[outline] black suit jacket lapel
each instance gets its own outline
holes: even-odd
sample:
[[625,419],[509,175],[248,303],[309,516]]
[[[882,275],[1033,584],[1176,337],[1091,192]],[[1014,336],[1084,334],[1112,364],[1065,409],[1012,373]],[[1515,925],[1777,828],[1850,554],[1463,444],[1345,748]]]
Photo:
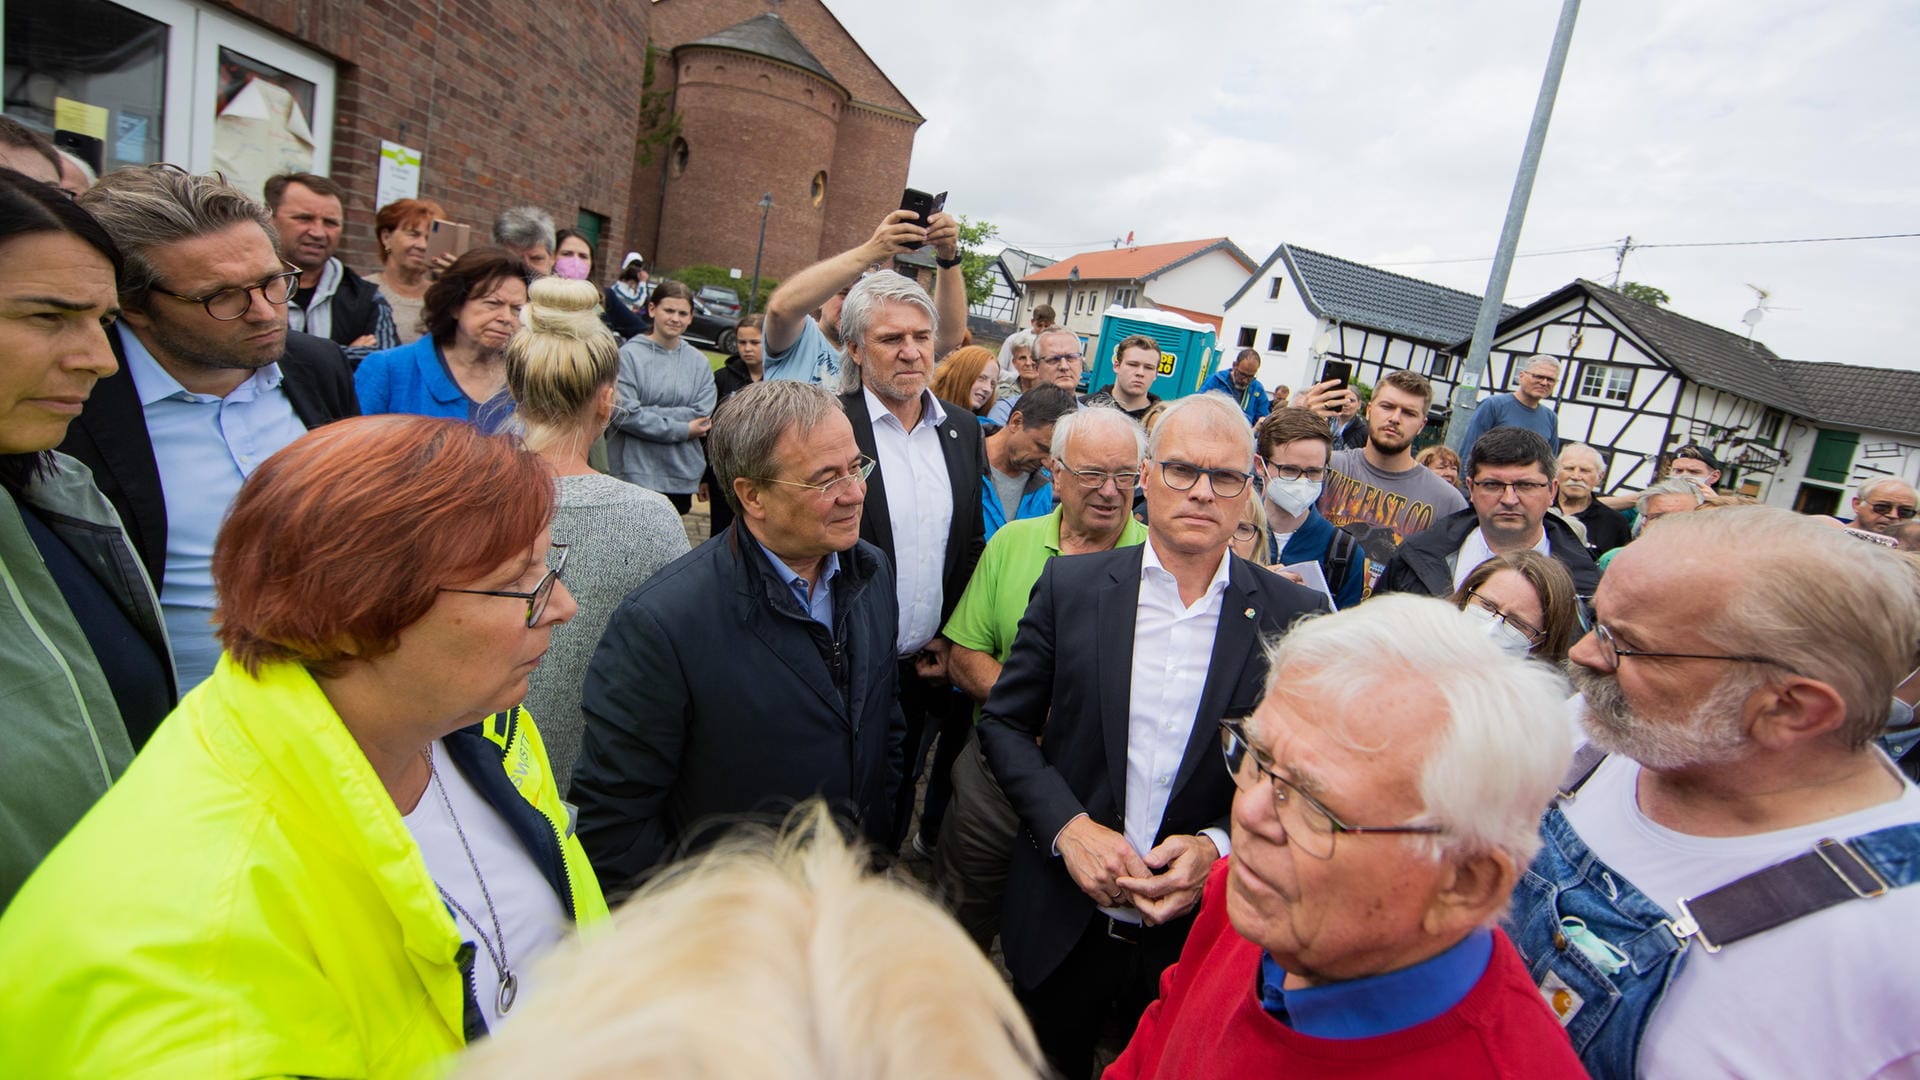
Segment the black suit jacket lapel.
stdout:
[[866,484],[866,497],[862,512],[861,537],[881,549],[888,559],[890,566],[894,564],[894,550],[889,508],[886,497],[883,474],[868,408],[863,389],[841,395],[840,400],[853,428],[857,446],[861,453],[877,464]]
[[1208,754],[1218,759],[1217,723],[1229,707],[1258,644],[1260,606],[1252,575],[1260,570],[1236,556],[1230,558],[1228,583],[1222,594],[1221,607],[1205,684],[1173,788],[1177,793]]
[[96,384],[79,418],[75,420],[61,449],[86,462],[95,473],[96,483],[119,513],[157,591],[161,587],[168,531],[164,493],[139,394],[130,373],[118,331],[107,334],[121,370]]
[[[950,485],[952,511],[943,564],[943,583],[952,583],[955,571],[968,546],[969,520],[966,515],[970,508],[975,519],[981,516],[979,495],[975,494],[969,506],[968,494],[977,491],[982,478],[977,461],[968,452],[974,443],[961,437],[954,425],[961,420],[979,426],[974,414],[946,407],[945,420],[936,428]],[[958,597],[948,596],[945,605],[949,610]]]
[[1096,629],[1096,653],[1087,670],[1099,683],[1099,701],[1109,777],[1117,813],[1123,817],[1130,711],[1131,669],[1135,638],[1144,545],[1134,546],[1131,557],[1116,561],[1109,570],[1109,578],[1098,591]]

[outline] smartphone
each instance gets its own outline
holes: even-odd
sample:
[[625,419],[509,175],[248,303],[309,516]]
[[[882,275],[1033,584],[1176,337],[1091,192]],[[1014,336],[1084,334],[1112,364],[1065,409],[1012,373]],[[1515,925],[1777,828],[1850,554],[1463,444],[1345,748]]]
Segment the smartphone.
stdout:
[[1320,379],[1322,383],[1332,380],[1337,380],[1339,390],[1347,388],[1351,381],[1353,368],[1351,362],[1335,359],[1329,359],[1324,362],[1323,370]]
[[923,228],[929,228],[931,216],[942,211],[948,192],[942,192],[937,195],[933,195],[914,189],[905,189],[899,209],[914,212],[917,216],[917,223]]
[[430,227],[427,255],[430,262],[448,254],[458,257],[469,250],[471,242],[471,226],[434,218]]

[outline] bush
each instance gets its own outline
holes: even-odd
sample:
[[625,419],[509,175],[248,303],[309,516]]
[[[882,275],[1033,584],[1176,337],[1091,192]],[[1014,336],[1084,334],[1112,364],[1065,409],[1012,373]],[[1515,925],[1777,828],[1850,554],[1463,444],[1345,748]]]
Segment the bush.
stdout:
[[[730,276],[730,269],[714,265],[701,264],[685,267],[663,275],[655,275],[654,280],[675,280],[684,283],[697,292],[701,287],[713,285],[730,288],[739,294],[743,308],[742,315],[749,314],[746,308],[752,283],[750,274],[735,280]],[[768,297],[779,283],[777,279],[763,274],[760,279],[757,308],[763,310]]]

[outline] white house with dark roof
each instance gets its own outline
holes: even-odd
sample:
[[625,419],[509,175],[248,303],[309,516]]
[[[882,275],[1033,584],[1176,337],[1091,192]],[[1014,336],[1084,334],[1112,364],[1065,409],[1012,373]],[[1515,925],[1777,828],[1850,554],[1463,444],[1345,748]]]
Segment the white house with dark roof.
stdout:
[[1317,381],[1328,358],[1353,363],[1355,380],[1373,386],[1388,369],[1413,370],[1435,382],[1435,405],[1443,405],[1451,396],[1459,361],[1450,348],[1464,335],[1470,335],[1480,301],[1478,296],[1283,242],[1227,300],[1219,341],[1227,357],[1251,346],[1264,357],[1260,378],[1270,390],[1282,384],[1296,390]]
[[[1702,445],[1726,464],[1721,487],[1750,494],[1767,503],[1811,513],[1844,512],[1857,485],[1874,476],[1894,474],[1912,482],[1920,472],[1920,373],[1782,360],[1762,343],[1590,282],[1578,280],[1501,320],[1493,337],[1482,395],[1510,389],[1520,361],[1538,352],[1562,359],[1561,379],[1550,401],[1559,415],[1561,440],[1592,444],[1610,459],[1604,492],[1638,491],[1652,482],[1665,455],[1688,443]],[[1452,349],[1463,357],[1471,329]]]
[[969,307],[969,316],[984,318],[1012,329],[1017,329],[1016,317],[1019,313],[1024,288],[1020,283],[1023,278],[1053,264],[1054,259],[1008,246],[1000,252],[990,267],[992,292],[985,300]]

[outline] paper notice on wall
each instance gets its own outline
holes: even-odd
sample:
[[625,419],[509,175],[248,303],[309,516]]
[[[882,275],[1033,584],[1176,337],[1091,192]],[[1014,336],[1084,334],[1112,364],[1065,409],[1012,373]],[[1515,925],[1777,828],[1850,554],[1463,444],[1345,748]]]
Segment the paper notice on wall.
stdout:
[[418,198],[422,151],[382,139],[375,204],[376,209],[398,200]]
[[106,141],[109,111],[105,108],[62,97],[55,97],[55,130],[69,131]]

